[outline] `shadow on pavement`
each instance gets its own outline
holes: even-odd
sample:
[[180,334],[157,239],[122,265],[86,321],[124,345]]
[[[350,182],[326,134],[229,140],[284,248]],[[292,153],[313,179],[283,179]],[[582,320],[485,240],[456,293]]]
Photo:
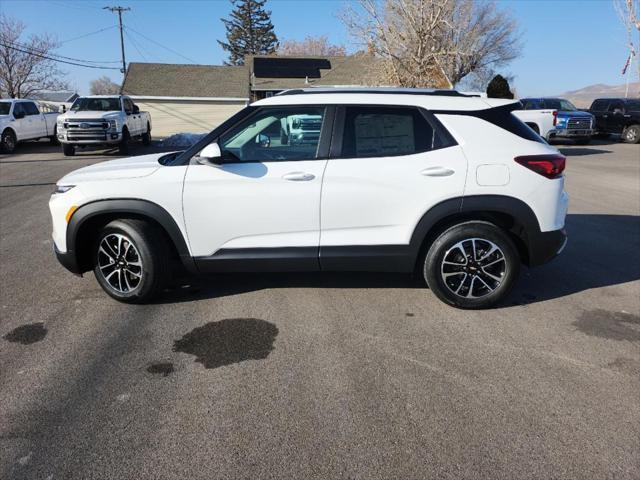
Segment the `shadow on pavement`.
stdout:
[[[569,237],[568,243],[564,251],[550,263],[530,270],[525,269],[514,290],[503,306],[534,303],[567,296],[590,289],[617,285],[640,279],[640,216],[618,215],[569,214],[566,221],[566,227]],[[221,297],[273,288],[356,288],[361,289],[376,288],[380,289],[395,288],[422,288],[419,280],[403,274],[331,272],[319,273],[239,274],[222,274],[217,276],[187,279],[184,287],[166,292],[157,302],[164,303],[184,302]]]

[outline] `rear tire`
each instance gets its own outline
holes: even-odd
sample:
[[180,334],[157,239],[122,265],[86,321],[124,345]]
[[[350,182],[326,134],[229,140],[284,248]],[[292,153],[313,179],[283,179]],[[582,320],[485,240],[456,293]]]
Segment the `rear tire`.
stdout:
[[151,143],[151,131],[150,126],[151,125],[147,124],[147,128],[146,133],[145,132],[142,136],[142,142],[144,146],[149,146]]
[[127,303],[147,303],[164,289],[170,277],[170,254],[164,234],[157,226],[142,220],[132,219],[123,219],[110,222],[101,230],[93,247],[94,263],[94,274],[98,282],[105,292],[116,300]]
[[423,276],[428,286],[439,299],[452,306],[464,309],[478,309],[489,308],[504,299],[510,291],[519,275],[520,265],[520,257],[514,244],[506,232],[491,223],[478,221],[470,221],[453,226],[443,232],[433,243],[426,254],[423,265]]
[[63,152],[65,156],[74,156],[75,154],[75,146],[72,144],[65,143],[61,146],[63,147]]
[[626,143],[635,144],[640,143],[640,125],[633,125],[626,127],[622,134],[622,140]]
[[6,129],[2,134],[0,138],[0,150],[4,153],[10,154],[15,152],[17,141],[15,133],[11,129]]
[[124,128],[126,129],[123,129],[122,137],[121,141],[119,145],[119,153],[122,155],[126,155],[130,153],[130,135],[128,131],[128,129]]

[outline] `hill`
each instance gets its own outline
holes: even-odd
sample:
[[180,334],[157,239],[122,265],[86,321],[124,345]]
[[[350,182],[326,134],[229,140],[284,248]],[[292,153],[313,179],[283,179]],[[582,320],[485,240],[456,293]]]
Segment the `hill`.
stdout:
[[[588,108],[595,98],[606,97],[624,97],[626,86],[623,84],[614,86],[602,84],[595,84],[578,90],[570,91],[557,95],[555,97],[567,98],[579,108]],[[629,82],[629,97],[640,97],[640,82]]]

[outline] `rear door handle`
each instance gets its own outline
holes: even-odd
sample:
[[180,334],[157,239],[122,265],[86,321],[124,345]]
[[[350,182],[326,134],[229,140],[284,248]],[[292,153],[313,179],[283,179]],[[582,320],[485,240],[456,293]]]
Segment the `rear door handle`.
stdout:
[[285,174],[282,178],[289,181],[310,181],[314,179],[315,175],[309,173],[301,172],[290,172],[292,173]]
[[449,176],[455,173],[454,170],[449,169],[441,166],[435,166],[433,167],[429,167],[421,171],[420,174],[424,176],[437,177],[444,177]]

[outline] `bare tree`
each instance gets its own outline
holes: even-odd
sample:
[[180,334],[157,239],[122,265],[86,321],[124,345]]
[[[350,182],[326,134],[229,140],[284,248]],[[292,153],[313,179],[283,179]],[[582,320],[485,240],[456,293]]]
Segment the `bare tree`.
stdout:
[[335,45],[330,43],[327,36],[323,35],[317,37],[307,36],[303,41],[289,40],[282,40],[276,54],[287,56],[346,56],[346,49],[344,45]]
[[120,91],[120,85],[112,81],[108,76],[102,76],[97,79],[90,81],[90,93],[93,95],[105,95],[118,94]]
[[398,85],[411,87],[432,86],[445,86],[452,87],[472,72],[500,67],[517,57],[520,51],[519,35],[516,21],[505,11],[499,10],[494,1],[477,2],[473,0],[358,0],[343,11],[341,17],[351,35],[369,51],[385,60],[385,75],[388,81]]
[[[638,56],[640,48],[640,0],[613,0],[614,7],[626,31],[629,50],[626,62],[622,72],[623,76],[627,74],[627,68],[635,61],[637,65],[637,73],[639,81],[640,79],[640,60]],[[629,76],[627,75],[626,88],[625,96],[628,96]],[[634,33],[638,36],[638,40],[634,42]],[[636,95],[640,93],[636,91]]]
[[21,37],[25,27],[23,23],[0,14],[0,93],[11,98],[25,98],[40,91],[65,89],[67,85],[63,78],[63,73],[58,68],[55,62],[47,58],[58,45],[56,41],[48,35],[33,35],[21,42]]

